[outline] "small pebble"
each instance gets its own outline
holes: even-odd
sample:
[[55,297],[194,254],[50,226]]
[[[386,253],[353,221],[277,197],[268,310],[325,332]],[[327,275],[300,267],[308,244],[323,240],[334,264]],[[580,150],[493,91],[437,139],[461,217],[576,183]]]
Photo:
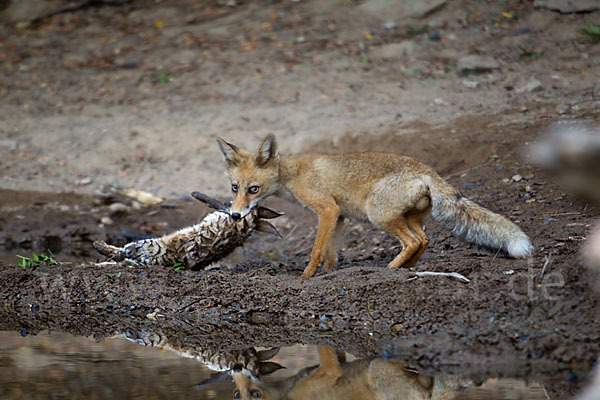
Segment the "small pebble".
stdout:
[[125,204],[119,203],[112,203],[108,208],[111,212],[112,213],[124,212],[128,210],[128,208]]
[[107,216],[103,216],[100,221],[102,225],[112,225],[113,223],[112,219],[111,218]]
[[319,325],[319,329],[322,331],[328,331],[332,329],[331,327],[330,327],[326,324],[322,322]]
[[511,179],[513,180],[511,181],[518,182],[522,180],[522,176],[518,174],[514,175],[513,175]]
[[432,32],[428,35],[429,39],[429,40],[434,41],[440,41],[441,39],[441,35],[439,31],[436,31]]
[[135,61],[128,61],[121,65],[122,68],[127,69],[134,69],[138,67],[138,63]]
[[86,177],[75,181],[75,185],[80,186],[88,185],[91,184],[92,181],[90,177]]
[[461,185],[461,188],[464,189],[468,190],[476,188],[483,185],[483,181],[479,181],[481,182],[474,182],[476,183],[470,182],[466,182]]
[[556,106],[556,110],[558,114],[566,114],[570,112],[571,108],[568,104],[561,104]]
[[531,32],[531,28],[527,27],[523,27],[525,28],[520,28],[517,32],[517,34],[521,35],[526,34]]

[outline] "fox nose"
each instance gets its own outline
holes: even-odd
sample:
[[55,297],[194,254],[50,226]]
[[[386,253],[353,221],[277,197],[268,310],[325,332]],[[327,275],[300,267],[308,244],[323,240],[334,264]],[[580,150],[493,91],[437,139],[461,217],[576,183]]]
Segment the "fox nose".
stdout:
[[239,220],[241,218],[241,214],[236,212],[237,213],[232,213],[231,215],[234,220]]

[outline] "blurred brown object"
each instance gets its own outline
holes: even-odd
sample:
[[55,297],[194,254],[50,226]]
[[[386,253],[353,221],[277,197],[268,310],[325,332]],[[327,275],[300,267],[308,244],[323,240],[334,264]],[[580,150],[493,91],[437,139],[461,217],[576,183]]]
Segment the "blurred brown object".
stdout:
[[[545,168],[556,176],[559,181],[568,189],[583,199],[600,206],[600,126],[583,122],[561,122],[552,127],[540,141],[532,146],[530,153],[533,162]],[[588,237],[583,249],[583,254],[586,264],[596,272],[600,272],[600,223],[597,222],[595,227]],[[587,389],[576,400],[600,400],[600,368],[597,366],[593,377]],[[597,290],[600,285],[596,285]]]
[[533,162],[545,168],[556,176],[564,186],[585,200],[600,204],[600,127],[597,123],[585,122],[562,121],[553,126],[542,138],[539,142],[533,144],[529,154]]
[[584,247],[584,255],[587,262],[590,266],[600,269],[600,223],[597,223],[593,232],[589,235],[586,243]]
[[[551,173],[569,190],[584,200],[600,206],[600,124],[583,121],[562,121],[551,127],[541,140],[532,145],[529,155],[533,162],[545,168]],[[584,255],[587,262],[590,266],[600,269],[600,227],[597,223],[596,229],[590,234],[584,247]]]

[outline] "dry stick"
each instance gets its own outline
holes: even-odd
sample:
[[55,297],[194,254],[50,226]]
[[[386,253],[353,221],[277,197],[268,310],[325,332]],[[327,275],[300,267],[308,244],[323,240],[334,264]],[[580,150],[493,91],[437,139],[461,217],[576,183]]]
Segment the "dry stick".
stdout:
[[491,158],[473,167],[454,173],[444,176],[443,178],[447,180],[448,179],[452,177],[459,176],[466,173],[480,168],[492,162],[494,159]]
[[591,99],[587,99],[579,101],[568,103],[567,106],[569,109],[577,105],[590,102],[595,102],[600,101],[600,98],[589,98]]
[[433,276],[441,276],[453,278],[458,280],[461,282],[465,283],[469,283],[470,281],[469,279],[462,275],[458,273],[454,272],[447,273],[445,272],[437,272],[424,271],[420,272],[417,272],[411,273],[417,276],[414,278],[410,278],[409,281],[412,280],[416,279],[416,277]]
[[73,12],[88,7],[111,6],[122,6],[131,2],[131,0],[124,0],[120,1],[116,0],[112,1],[108,0],[84,0],[83,2],[73,5],[68,6],[52,11],[40,16],[34,18],[29,22],[33,25],[38,23],[45,19],[59,14]]
[[501,249],[500,247],[494,255],[492,260],[490,261],[492,262],[496,259],[499,254],[501,250]]
[[542,269],[538,282],[541,282],[545,273],[547,269],[550,265],[552,257],[552,251],[550,251],[548,255],[545,256],[545,262]]
[[289,240],[291,236],[295,231],[298,226],[296,223],[290,230],[284,239],[285,241]]
[[544,384],[541,384],[541,386],[545,395],[547,400],[552,400],[545,387]]
[[584,215],[583,213],[579,212],[567,212],[563,213],[559,213],[555,214],[549,213],[545,213],[542,215],[553,217],[563,216],[576,215]]

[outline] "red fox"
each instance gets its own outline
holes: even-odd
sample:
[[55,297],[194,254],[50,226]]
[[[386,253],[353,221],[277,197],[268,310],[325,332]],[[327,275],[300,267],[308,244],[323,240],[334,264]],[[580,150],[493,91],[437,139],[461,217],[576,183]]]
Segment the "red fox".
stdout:
[[344,219],[350,217],[368,221],[399,239],[403,250],[388,264],[389,268],[414,266],[429,245],[429,238],[423,229],[423,219],[431,212],[433,217],[468,242],[504,253],[513,258],[524,258],[531,254],[533,247],[528,236],[511,221],[463,197],[459,191],[448,184],[430,167],[412,158],[384,153],[365,153],[338,155],[311,154],[279,157],[276,140],[272,133],[263,139],[255,153],[251,154],[220,138],[217,141],[227,167],[234,199],[231,210],[233,218],[243,218],[264,198],[273,195],[296,201],[314,211],[318,217],[318,228],[309,263],[301,277],[313,277],[322,261],[327,272],[337,264],[337,252]]
[[309,367],[300,371],[295,375],[279,381],[263,380],[261,375],[255,376],[243,370],[239,372],[234,371],[233,378],[236,387],[233,398],[242,399],[261,398],[267,400],[294,400],[298,399],[351,400],[383,399],[396,400],[404,399],[419,400],[449,400],[456,399],[462,390],[474,383],[470,380],[461,377],[447,376],[433,377],[422,375],[399,360],[375,358],[360,359],[350,362],[346,362],[345,356],[328,347],[318,346],[320,364],[316,367]]

